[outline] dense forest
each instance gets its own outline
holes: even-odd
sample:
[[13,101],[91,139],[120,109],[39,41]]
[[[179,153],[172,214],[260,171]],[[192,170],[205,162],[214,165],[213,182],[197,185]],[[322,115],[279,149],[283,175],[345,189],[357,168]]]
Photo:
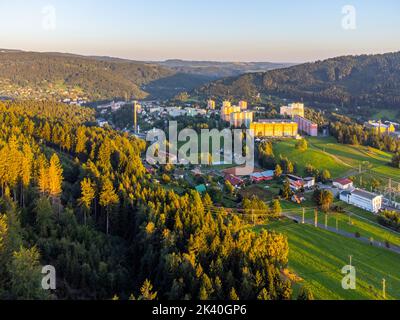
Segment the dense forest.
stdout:
[[238,76],[247,73],[263,72],[287,67],[294,65],[295,64],[288,63],[255,62],[225,62],[203,61],[195,61],[173,60],[169,60],[156,63],[172,69],[180,73],[189,74],[194,74],[206,76],[213,78],[221,78],[233,76]]
[[[145,148],[144,142],[126,134],[93,126],[94,110],[46,102],[21,101],[17,102],[0,102],[0,158],[0,299],[231,299],[292,299],[291,283],[282,274],[288,263],[288,241],[283,235],[264,231],[260,234],[251,231],[240,218],[222,210],[214,210],[211,198],[193,191],[180,196],[157,185],[146,171],[140,157]],[[43,291],[40,287],[41,265],[53,265],[57,271],[57,291]]]
[[345,56],[312,63],[308,63],[288,68],[269,71],[265,73],[256,73],[233,77],[211,83],[198,90],[200,94],[222,97],[246,97],[250,99],[256,97],[259,93],[269,95],[281,96],[285,98],[302,99],[308,102],[333,103],[337,105],[356,106],[366,106],[380,108],[400,107],[400,52],[379,55]]
[[56,90],[57,86],[70,90],[77,87],[91,100],[111,99],[115,97],[123,97],[127,95],[132,98],[141,99],[149,95],[140,87],[155,80],[173,75],[174,71],[157,65],[121,60],[104,60],[80,56],[51,53],[7,52],[0,52],[0,80],[16,88],[33,88],[38,87],[44,89]]
[[[189,62],[177,60],[149,63],[109,57],[92,57],[58,53],[44,53],[26,52],[15,50],[0,50],[0,94],[12,98],[25,98],[24,93],[33,91],[35,95],[43,98],[56,97],[59,101],[65,91],[76,93],[81,97],[86,97],[90,101],[94,101],[128,97],[134,99],[169,99],[183,91],[191,91],[211,81],[230,75],[238,75],[246,72],[261,71],[287,66],[283,64],[263,63],[228,63],[206,62]],[[66,99],[72,95],[65,95]]]

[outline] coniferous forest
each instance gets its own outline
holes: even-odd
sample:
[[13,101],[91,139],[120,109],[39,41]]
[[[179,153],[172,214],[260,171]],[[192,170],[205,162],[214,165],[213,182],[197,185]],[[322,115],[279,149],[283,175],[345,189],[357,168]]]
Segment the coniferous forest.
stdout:
[[[139,299],[143,300],[162,299],[292,299],[291,284],[281,275],[288,262],[288,241],[283,235],[264,231],[260,235],[247,229],[241,219],[227,212],[208,211],[212,204],[211,198],[206,194],[202,197],[196,192],[180,195],[155,184],[143,166],[141,155],[146,146],[145,142],[107,128],[103,129],[94,125],[94,113],[92,109],[47,102],[18,101],[14,102],[0,102],[0,185],[1,189],[0,210],[0,299]],[[57,291],[44,291],[39,287],[43,265],[53,265],[57,272]]]

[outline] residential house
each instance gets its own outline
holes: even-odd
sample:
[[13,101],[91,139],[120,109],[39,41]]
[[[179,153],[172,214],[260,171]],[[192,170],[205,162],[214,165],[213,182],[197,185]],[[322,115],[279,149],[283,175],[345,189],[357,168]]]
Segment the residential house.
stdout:
[[333,186],[341,190],[353,190],[354,188],[354,186],[353,181],[347,178],[341,178],[333,181]]

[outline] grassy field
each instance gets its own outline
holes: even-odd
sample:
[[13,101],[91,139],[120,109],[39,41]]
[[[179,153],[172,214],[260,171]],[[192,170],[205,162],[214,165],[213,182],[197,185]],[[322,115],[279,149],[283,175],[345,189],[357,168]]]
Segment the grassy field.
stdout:
[[[382,242],[388,241],[392,245],[400,246],[400,238],[399,234],[383,228],[377,223],[377,218],[373,214],[337,201],[340,206],[346,209],[347,213],[332,213],[328,215],[328,226],[353,234],[354,238],[350,238],[308,225],[297,224],[287,219],[264,226],[255,227],[258,231],[264,228],[282,233],[288,236],[290,250],[289,269],[303,279],[305,283],[311,287],[316,299],[382,299],[381,289],[383,277],[387,282],[388,299],[400,299],[400,255],[381,247],[376,246],[377,241]],[[390,167],[391,154],[370,147],[344,145],[337,143],[335,139],[331,138],[307,138],[309,145],[308,151],[300,152],[295,147],[295,141],[282,141],[274,144],[274,152],[277,157],[281,155],[288,158],[297,164],[298,174],[302,175],[308,163],[319,169],[328,169],[331,173],[333,178],[348,176],[362,176],[364,181],[370,181],[374,178],[380,180],[383,185],[387,184],[388,178],[400,180],[400,170]],[[356,268],[357,274],[357,290],[349,291],[342,289],[341,283],[343,276],[340,270],[348,263],[350,254],[353,256],[353,264]],[[301,217],[303,211],[301,207],[290,202],[282,202],[283,210],[297,217]],[[309,198],[303,205],[306,209],[306,220],[314,220],[314,204]],[[357,232],[364,238],[371,239],[375,246],[368,245],[355,238]],[[318,216],[318,222],[324,225],[326,215],[321,212]],[[359,165],[364,173],[359,175]]]
[[385,178],[393,178],[400,177],[400,170],[389,166],[392,156],[391,154],[369,147],[345,145],[337,143],[335,139],[331,137],[325,138],[318,137],[318,138],[311,137],[307,138],[309,145],[308,151],[301,152],[295,148],[296,141],[290,140],[278,142],[274,144],[274,152],[276,156],[281,155],[288,158],[297,164],[299,174],[303,174],[305,168],[309,163],[320,170],[327,169],[331,172],[333,178],[349,175],[356,175],[361,164],[363,170],[367,169],[371,174]]
[[389,166],[392,156],[392,154],[369,147],[338,144],[334,138],[309,138],[308,140],[311,149],[316,149],[336,158],[338,162],[343,163],[357,171],[361,163],[363,169],[369,168],[372,173],[380,174],[385,176],[394,178],[400,176],[400,170]]
[[[390,230],[382,228],[377,222],[377,218],[373,214],[338,201],[337,204],[349,211],[346,213],[330,213],[326,214],[322,212],[318,213],[318,224],[324,224],[327,216],[328,227],[337,228],[340,230],[350,233],[354,235],[358,232],[361,237],[371,239],[384,243],[387,241],[393,245],[400,246],[400,234]],[[282,206],[285,212],[289,212],[294,217],[302,218],[302,209],[296,205],[283,201]],[[314,209],[305,209],[305,219],[309,221],[314,221],[315,215]],[[312,208],[314,204],[305,202],[304,205],[305,208]]]
[[325,153],[321,150],[310,145],[307,151],[301,152],[295,148],[296,140],[286,140],[274,144],[274,152],[277,157],[281,156],[286,157],[290,160],[296,163],[299,174],[303,174],[305,169],[308,164],[312,164],[313,166],[322,170],[327,168],[331,173],[333,177],[337,177],[345,175],[351,168],[346,165],[333,156],[329,154]]
[[[289,269],[297,274],[311,288],[316,299],[351,299],[356,300],[363,299],[382,299],[381,290],[383,277],[387,282],[387,299],[400,299],[400,271],[398,267],[400,262],[400,255],[387,250],[370,246],[362,243],[355,239],[349,239],[321,229],[317,229],[311,226],[297,224],[287,219],[267,225],[255,227],[258,232],[265,228],[279,232],[288,236],[290,249],[289,258]],[[340,284],[344,276],[341,272],[342,268],[349,263],[349,255],[353,255],[353,261],[357,274],[357,290],[344,290]]]
[[244,198],[250,198],[255,195],[256,196],[264,201],[268,201],[267,202],[272,200],[279,194],[280,188],[272,185],[270,186],[266,184],[260,184],[258,185],[252,185],[243,189],[239,192]]

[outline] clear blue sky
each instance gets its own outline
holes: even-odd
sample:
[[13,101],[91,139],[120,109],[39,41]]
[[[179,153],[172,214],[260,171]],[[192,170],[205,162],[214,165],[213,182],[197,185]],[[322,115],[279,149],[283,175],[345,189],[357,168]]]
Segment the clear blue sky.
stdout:
[[[11,0],[0,0],[0,48],[10,48],[39,51],[56,51],[124,57],[139,60],[160,60],[174,58],[201,60],[259,61],[303,62],[346,54],[377,53],[400,50],[400,0],[220,0]],[[349,4],[356,8],[357,28],[353,30],[343,30],[342,25],[342,7]],[[48,5],[54,6],[56,12],[55,29],[43,28],[44,15],[41,10]]]

